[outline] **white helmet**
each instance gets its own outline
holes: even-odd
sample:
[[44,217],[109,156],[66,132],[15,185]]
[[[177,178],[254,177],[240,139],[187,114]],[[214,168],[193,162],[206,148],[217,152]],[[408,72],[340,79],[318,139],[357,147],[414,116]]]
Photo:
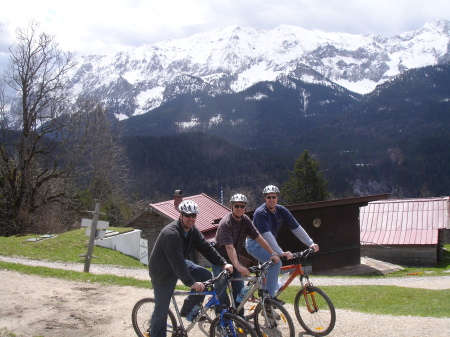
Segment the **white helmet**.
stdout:
[[263,191],[263,195],[265,196],[267,194],[272,193],[276,193],[278,195],[280,191],[279,190],[276,186],[272,185],[269,185],[265,187]]
[[241,202],[246,204],[248,202],[246,197],[242,194],[236,194],[231,197],[230,202],[231,203]]
[[199,208],[197,204],[193,201],[189,200],[185,200],[180,203],[179,207],[178,207],[180,212],[187,214],[199,214]]

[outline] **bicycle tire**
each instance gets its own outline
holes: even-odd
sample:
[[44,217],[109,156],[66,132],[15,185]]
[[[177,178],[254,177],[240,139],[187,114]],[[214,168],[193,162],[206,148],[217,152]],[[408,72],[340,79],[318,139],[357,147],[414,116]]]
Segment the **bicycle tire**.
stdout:
[[261,303],[259,303],[255,310],[255,315],[254,320],[255,330],[259,337],[282,337],[295,337],[295,327],[292,319],[289,313],[285,307],[278,302],[271,299],[265,299],[265,306],[270,312],[271,316],[276,318],[269,318],[269,322],[266,322],[262,309]]
[[250,321],[254,319],[255,315],[255,310],[260,300],[256,292],[245,302],[244,307],[244,316],[247,321]]
[[[148,332],[150,327],[151,317],[154,310],[155,304],[154,298],[143,298],[137,302],[134,306],[132,310],[132,324],[137,336],[142,337],[150,337]],[[167,325],[167,331],[171,337],[177,329],[177,322],[173,313],[169,308],[168,317],[169,321]]]
[[[251,324],[241,317],[235,314],[225,313],[224,318],[227,327],[222,327],[220,324],[220,315],[215,318],[211,323],[210,332],[209,337],[232,337],[241,336],[258,337]],[[233,329],[229,329],[232,325]]]
[[[327,336],[334,328],[336,320],[336,312],[333,303],[323,290],[314,286],[306,286],[306,294],[304,294],[304,288],[299,291],[296,296],[294,302],[295,315],[298,321],[305,331],[314,336]],[[309,311],[306,302],[305,295],[310,303],[316,303],[317,308],[312,312]]]

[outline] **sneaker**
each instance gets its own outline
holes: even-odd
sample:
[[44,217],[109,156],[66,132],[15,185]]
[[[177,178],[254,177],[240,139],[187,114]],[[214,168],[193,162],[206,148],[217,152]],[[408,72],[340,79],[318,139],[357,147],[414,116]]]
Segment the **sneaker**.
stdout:
[[271,299],[277,302],[282,305],[286,304],[285,303],[284,301],[276,297],[272,297]]

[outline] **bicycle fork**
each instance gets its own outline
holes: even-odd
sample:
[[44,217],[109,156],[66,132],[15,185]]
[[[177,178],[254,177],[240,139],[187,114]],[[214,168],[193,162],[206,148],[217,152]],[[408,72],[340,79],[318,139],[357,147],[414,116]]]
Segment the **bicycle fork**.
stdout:
[[307,308],[310,313],[314,313],[318,311],[319,309],[317,303],[315,299],[315,292],[313,291],[308,291],[307,287],[311,285],[308,283],[306,283],[303,287],[303,292],[302,290],[303,295]]

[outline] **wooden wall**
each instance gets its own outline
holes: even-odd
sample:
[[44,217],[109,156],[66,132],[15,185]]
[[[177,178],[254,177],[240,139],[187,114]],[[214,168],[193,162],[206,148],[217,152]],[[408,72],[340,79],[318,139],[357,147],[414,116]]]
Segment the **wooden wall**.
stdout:
[[363,245],[361,249],[362,255],[375,259],[401,265],[408,266],[436,267],[437,262],[437,245],[390,245],[381,247],[376,245]]

